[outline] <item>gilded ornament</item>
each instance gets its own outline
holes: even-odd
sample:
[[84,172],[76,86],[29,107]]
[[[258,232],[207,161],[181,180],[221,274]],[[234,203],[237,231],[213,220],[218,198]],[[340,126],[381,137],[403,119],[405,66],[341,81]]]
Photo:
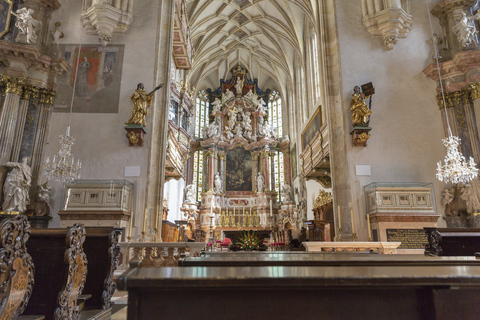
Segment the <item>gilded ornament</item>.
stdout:
[[358,135],[356,139],[358,143],[359,142],[362,143],[367,141],[370,137],[370,135],[368,133],[364,132],[359,135]]
[[0,85],[4,87],[4,92],[7,93],[11,93],[19,95],[21,95],[23,91],[23,87],[25,86],[25,79],[23,78],[17,78],[5,75],[1,75],[0,81]]
[[321,207],[325,205],[333,202],[333,198],[331,193],[329,192],[325,192],[324,190],[320,190],[319,194],[314,203],[313,209],[316,209]]
[[135,133],[134,131],[130,131],[128,134],[128,138],[130,143],[133,144],[137,144],[139,141],[139,134]]
[[476,100],[480,98],[480,84],[478,83],[473,83],[475,84],[470,84],[469,88],[470,94],[472,100]]

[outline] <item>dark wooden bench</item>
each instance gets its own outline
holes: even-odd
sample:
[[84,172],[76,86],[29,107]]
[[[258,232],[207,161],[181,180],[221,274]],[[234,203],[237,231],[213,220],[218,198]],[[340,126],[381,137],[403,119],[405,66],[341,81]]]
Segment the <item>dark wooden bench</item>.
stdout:
[[329,253],[307,252],[280,252],[276,253],[272,252],[246,253],[233,253],[213,254],[200,257],[184,257],[180,259],[178,265],[182,267],[245,266],[349,266],[435,266],[442,265],[446,266],[459,265],[473,265],[480,266],[480,259],[473,257],[445,257],[427,256],[415,254],[395,255],[385,255],[365,253]]
[[116,288],[115,282],[113,280],[114,271],[116,270],[120,254],[119,240],[122,229],[109,227],[86,227],[86,238],[83,247],[88,260],[88,274],[83,292],[92,296],[85,303],[85,310],[101,309],[105,310],[110,308],[113,304],[111,300]]
[[480,228],[424,228],[428,241],[425,250],[425,254],[440,256],[474,256],[477,251],[480,255]]
[[25,309],[29,301],[31,295],[34,282],[34,265],[31,257],[27,251],[26,244],[30,235],[30,225],[26,216],[20,215],[13,218],[5,219],[0,222],[0,235],[1,239],[0,254],[0,319],[16,319]]
[[480,266],[456,266],[435,265],[431,266],[351,266],[291,267],[279,266],[257,267],[194,267],[172,268],[131,268],[118,279],[118,289],[128,290],[128,319],[142,320],[171,319],[227,319],[232,320],[255,319],[369,319],[477,319],[480,312]]
[[79,319],[79,309],[77,303],[78,297],[82,293],[87,274],[87,259],[83,249],[83,244],[85,240],[85,228],[81,225],[75,225],[69,229],[32,229],[28,245],[28,250],[35,265],[35,285],[24,315],[44,315],[46,320],[53,319],[57,320],[64,319]]

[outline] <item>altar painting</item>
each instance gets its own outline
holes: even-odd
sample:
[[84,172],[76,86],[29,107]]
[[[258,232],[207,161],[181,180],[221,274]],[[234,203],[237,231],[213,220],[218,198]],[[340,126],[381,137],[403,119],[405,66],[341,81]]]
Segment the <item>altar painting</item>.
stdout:
[[11,18],[12,16],[13,2],[12,0],[4,0],[2,1],[0,0],[0,39],[9,31],[10,27]]
[[226,191],[252,191],[252,158],[250,152],[241,148],[235,148],[237,149],[230,150],[227,154],[227,161],[226,165],[227,169],[226,176]]
[[302,134],[302,150],[305,150],[306,146],[312,142],[316,134],[320,129],[321,123],[321,106],[319,106],[317,110],[308,123],[304,130]]
[[[80,52],[78,45],[61,45],[60,48],[63,57],[72,67],[68,72],[58,78],[58,87],[54,107],[54,111],[59,112],[69,112],[74,84],[76,77],[75,92],[75,96],[73,104],[73,112],[88,113],[117,113],[119,104],[121,75],[122,71],[124,47],[123,45],[109,45],[108,47],[98,46],[82,46]],[[77,58],[79,63],[77,68]]]

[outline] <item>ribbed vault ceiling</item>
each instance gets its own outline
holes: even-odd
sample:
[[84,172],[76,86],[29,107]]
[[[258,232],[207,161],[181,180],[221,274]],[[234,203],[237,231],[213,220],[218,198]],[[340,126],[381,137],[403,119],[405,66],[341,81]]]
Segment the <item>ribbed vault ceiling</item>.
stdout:
[[219,87],[219,79],[230,79],[229,70],[240,61],[250,72],[250,78],[258,78],[261,90],[268,88],[284,91],[286,87],[290,85],[294,77],[294,67],[295,55],[303,59],[304,53],[303,35],[306,22],[314,20],[314,11],[310,0],[192,0],[187,2],[187,9],[191,27],[193,44],[195,51],[192,70],[187,74],[191,84],[199,89]]

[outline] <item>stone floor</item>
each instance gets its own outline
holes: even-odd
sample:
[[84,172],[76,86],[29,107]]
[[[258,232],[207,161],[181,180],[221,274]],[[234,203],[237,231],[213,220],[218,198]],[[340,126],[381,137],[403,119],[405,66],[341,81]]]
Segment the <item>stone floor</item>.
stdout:
[[112,315],[111,320],[126,320],[127,318],[127,311],[128,295],[127,291],[119,291],[117,290],[113,296],[111,301],[115,303],[112,309]]

